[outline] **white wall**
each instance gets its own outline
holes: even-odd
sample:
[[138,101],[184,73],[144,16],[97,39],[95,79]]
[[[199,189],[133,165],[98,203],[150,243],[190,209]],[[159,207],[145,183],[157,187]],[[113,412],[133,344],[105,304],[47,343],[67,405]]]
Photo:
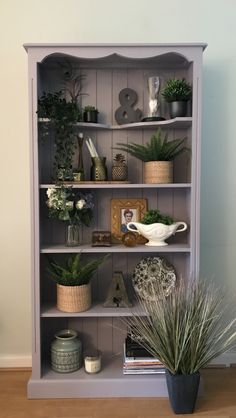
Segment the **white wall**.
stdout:
[[164,42],[208,42],[208,47],[204,54],[202,165],[202,272],[220,282],[225,283],[231,292],[235,292],[236,288],[235,272],[236,268],[235,239],[236,223],[235,209],[236,205],[236,183],[235,166],[236,144],[235,104],[236,90],[236,50],[235,46],[236,30],[235,18],[236,14],[236,0],[171,0],[167,1],[153,0],[146,1],[122,0],[117,1],[109,0],[0,0],[1,93],[0,110],[1,119],[0,136],[1,203],[0,208],[1,230],[0,319],[0,365],[20,365],[27,364],[31,349],[30,338],[30,261],[29,160],[28,109],[27,86],[27,55],[22,46],[25,42],[95,42],[133,42],[155,43]]

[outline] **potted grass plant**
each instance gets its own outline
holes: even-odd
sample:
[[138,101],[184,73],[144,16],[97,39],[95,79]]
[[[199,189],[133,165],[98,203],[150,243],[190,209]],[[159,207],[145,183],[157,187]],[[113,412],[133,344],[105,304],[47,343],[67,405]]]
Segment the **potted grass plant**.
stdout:
[[191,99],[192,95],[192,88],[190,84],[184,78],[180,79],[172,78],[174,79],[169,79],[166,83],[164,90],[162,94],[164,98],[168,103],[170,116],[172,118],[178,117],[182,117],[186,116],[187,112],[187,102]]
[[225,301],[221,291],[213,285],[200,280],[195,280],[187,283],[181,280],[176,288],[169,296],[165,298],[164,289],[157,284],[151,288],[152,299],[139,299],[142,311],[139,315],[135,315],[124,320],[128,325],[133,338],[146,349],[149,353],[162,362],[166,370],[166,379],[170,402],[174,412],[178,414],[193,413],[198,392],[200,376],[200,370],[215,358],[227,351],[236,345],[236,317],[232,317],[232,308]]
[[171,140],[173,141],[168,141],[168,133],[163,134],[160,128],[156,133],[152,135],[150,142],[144,145],[133,143],[118,143],[119,147],[115,148],[126,152],[144,162],[144,183],[173,183],[173,160],[180,154],[187,150],[184,144],[186,138]]
[[83,116],[84,122],[91,123],[97,123],[98,121],[98,113],[99,113],[95,106],[87,105],[86,107],[85,105]]
[[50,259],[50,267],[49,272],[52,278],[57,283],[57,307],[60,311],[67,312],[82,312],[88,310],[91,306],[91,286],[90,282],[93,275],[97,269],[106,259],[110,255],[108,254],[103,257],[86,263],[81,260],[81,252],[69,257],[64,264],[56,262]]

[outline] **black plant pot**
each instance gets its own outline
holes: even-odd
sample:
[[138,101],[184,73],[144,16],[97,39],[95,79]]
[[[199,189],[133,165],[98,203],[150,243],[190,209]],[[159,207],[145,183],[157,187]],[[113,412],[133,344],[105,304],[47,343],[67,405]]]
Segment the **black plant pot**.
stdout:
[[169,110],[170,116],[171,118],[180,117],[185,117],[187,113],[187,101],[174,101],[176,102],[171,102],[167,105],[169,105]]
[[98,121],[98,113],[100,113],[96,110],[91,110],[89,111],[85,111],[84,114],[84,122],[91,123],[97,123]]
[[181,374],[174,375],[168,370],[166,370],[166,379],[169,397],[172,408],[175,414],[189,414],[194,412],[195,405],[197,397],[200,380],[200,374],[199,372],[189,375],[179,375]]

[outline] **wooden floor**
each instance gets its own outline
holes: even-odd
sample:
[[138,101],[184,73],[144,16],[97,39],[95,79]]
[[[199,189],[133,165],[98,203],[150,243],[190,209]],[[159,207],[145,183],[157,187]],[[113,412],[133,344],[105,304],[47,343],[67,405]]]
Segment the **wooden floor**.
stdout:
[[[30,371],[6,371],[0,370],[0,418],[144,418],[171,417],[175,416],[170,409],[168,398],[137,398],[79,399],[64,399],[28,400],[26,396],[26,389],[27,381],[30,375]],[[223,417],[226,418],[236,418],[236,368],[228,369],[207,369],[202,372],[204,383],[205,392],[204,396],[198,399],[194,417],[200,417],[205,416],[215,418]]]

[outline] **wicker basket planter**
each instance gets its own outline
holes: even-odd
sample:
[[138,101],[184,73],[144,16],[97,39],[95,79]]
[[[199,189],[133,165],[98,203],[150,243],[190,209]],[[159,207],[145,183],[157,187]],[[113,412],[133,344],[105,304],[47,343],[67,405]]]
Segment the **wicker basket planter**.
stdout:
[[173,161],[150,161],[144,163],[144,183],[149,183],[147,184],[153,183],[162,184],[169,183],[173,183]]
[[57,306],[58,310],[65,312],[82,312],[88,310],[91,306],[91,285],[89,284],[84,285],[80,286],[64,286],[57,283]]

